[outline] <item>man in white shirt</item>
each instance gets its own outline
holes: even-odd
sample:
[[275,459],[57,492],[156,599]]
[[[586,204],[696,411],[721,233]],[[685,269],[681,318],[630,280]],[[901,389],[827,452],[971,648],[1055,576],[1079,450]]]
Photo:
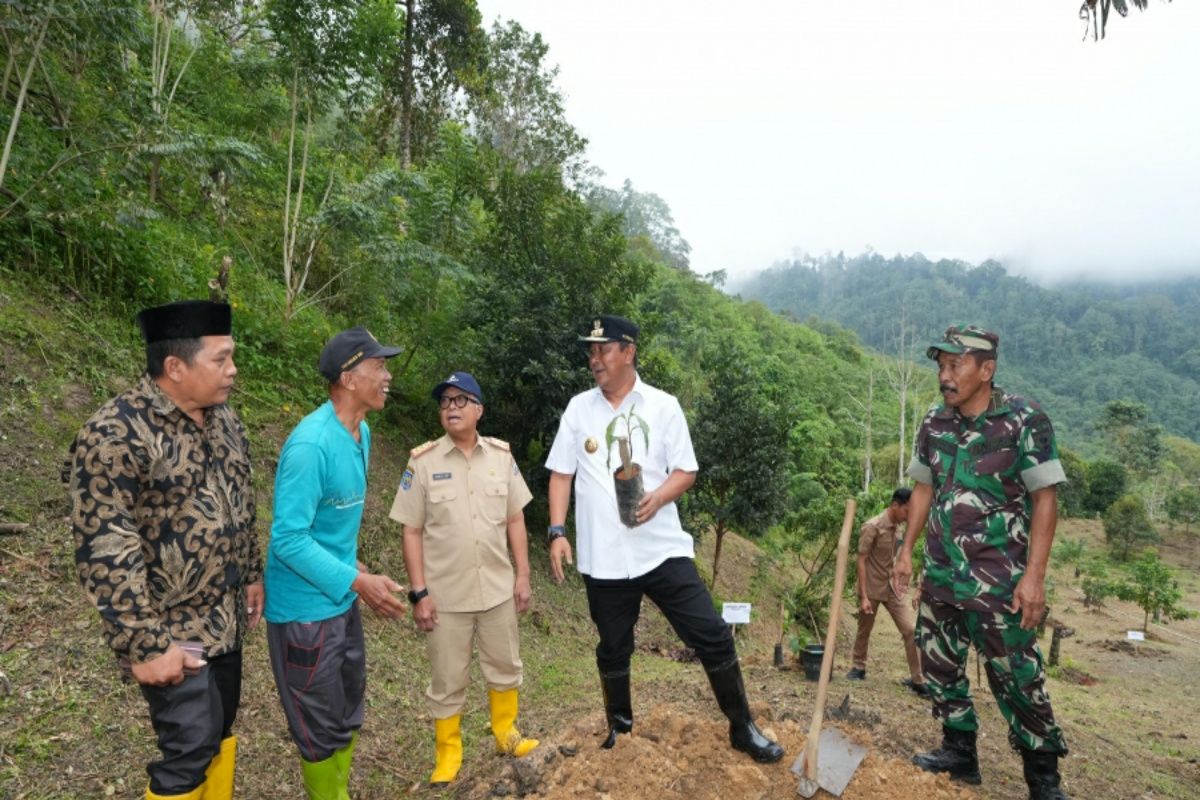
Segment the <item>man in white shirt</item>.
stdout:
[[[568,404],[545,465],[550,470],[548,543],[554,580],[563,581],[563,560],[574,564],[565,526],[572,485],[575,481],[577,546],[590,609],[600,640],[596,650],[609,732],[603,747],[612,748],[619,733],[629,733],[633,724],[630,691],[630,660],[634,647],[633,633],[644,595],[653,601],[705,667],[719,706],[729,720],[732,746],[764,764],[780,760],[784,749],[760,733],[751,716],[731,632],[713,608],[712,598],[695,570],[693,539],[681,527],[675,501],[693,485],[698,468],[683,411],[675,397],[642,382],[636,371],[638,325],[621,316],[601,315],[579,341],[588,349],[588,365],[597,386],[574,397]],[[645,492],[636,509],[636,525],[632,528],[621,521],[608,443],[612,434],[628,434],[633,462],[639,465]]]

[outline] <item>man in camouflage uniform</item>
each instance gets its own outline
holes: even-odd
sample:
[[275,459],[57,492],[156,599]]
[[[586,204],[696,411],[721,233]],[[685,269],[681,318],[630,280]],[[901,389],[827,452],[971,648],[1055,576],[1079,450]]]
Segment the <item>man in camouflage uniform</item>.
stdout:
[[1058,800],[1066,797],[1059,788],[1058,757],[1068,752],[1046,691],[1042,656],[1033,631],[1045,612],[1045,571],[1057,520],[1056,485],[1065,481],[1049,417],[1034,403],[993,387],[999,336],[976,326],[952,327],[926,354],[937,363],[942,402],[925,415],[907,474],[917,482],[909,504],[907,534],[892,575],[898,593],[906,590],[912,573],[911,549],[928,521],[917,638],[925,678],[933,699],[933,715],[944,724],[941,748],[912,758],[916,765],[974,785],[981,782],[976,751],[977,721],[965,668],[971,644],[982,654],[993,695],[1010,727],[1009,740],[1022,757],[1031,800]]

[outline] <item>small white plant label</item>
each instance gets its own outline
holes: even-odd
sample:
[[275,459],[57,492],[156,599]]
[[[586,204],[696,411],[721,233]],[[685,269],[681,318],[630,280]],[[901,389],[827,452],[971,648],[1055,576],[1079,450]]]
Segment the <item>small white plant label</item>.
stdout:
[[1135,630],[1128,630],[1127,633],[1127,639],[1134,641],[1145,641],[1145,635],[1143,631]]
[[722,618],[728,624],[747,624],[750,622],[752,603],[730,602],[724,602],[722,609]]

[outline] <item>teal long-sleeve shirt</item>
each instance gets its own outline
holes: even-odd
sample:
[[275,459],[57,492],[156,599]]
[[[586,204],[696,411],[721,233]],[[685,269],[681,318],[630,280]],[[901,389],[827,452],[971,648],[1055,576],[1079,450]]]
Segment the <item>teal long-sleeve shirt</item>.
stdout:
[[328,401],[300,421],[283,446],[276,475],[273,506],[274,513],[265,571],[265,618],[270,623],[313,622],[335,617],[349,609],[358,595],[349,588],[357,575],[357,541],[366,495],[370,434],[367,423],[360,423],[358,442],[335,415],[332,403]]

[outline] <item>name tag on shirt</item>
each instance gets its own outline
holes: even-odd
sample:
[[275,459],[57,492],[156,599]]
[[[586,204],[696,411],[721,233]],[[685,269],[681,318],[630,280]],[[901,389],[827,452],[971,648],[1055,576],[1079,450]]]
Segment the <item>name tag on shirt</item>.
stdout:
[[448,472],[441,473],[434,473],[431,478],[436,481],[449,479],[452,477],[452,473]]

